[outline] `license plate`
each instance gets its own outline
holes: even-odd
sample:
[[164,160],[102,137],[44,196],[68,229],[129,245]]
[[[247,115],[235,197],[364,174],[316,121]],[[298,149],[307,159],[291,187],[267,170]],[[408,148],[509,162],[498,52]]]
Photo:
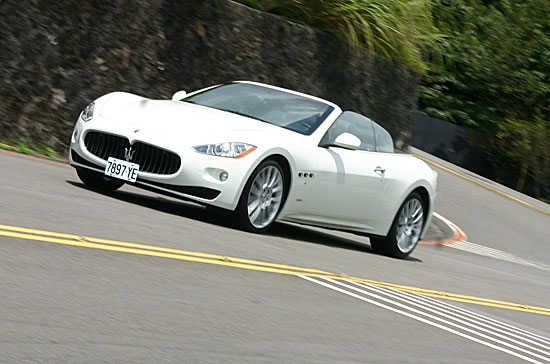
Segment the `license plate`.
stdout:
[[109,157],[104,173],[105,175],[116,178],[131,182],[136,182],[137,176],[139,169],[139,165],[134,163],[129,162],[112,157]]

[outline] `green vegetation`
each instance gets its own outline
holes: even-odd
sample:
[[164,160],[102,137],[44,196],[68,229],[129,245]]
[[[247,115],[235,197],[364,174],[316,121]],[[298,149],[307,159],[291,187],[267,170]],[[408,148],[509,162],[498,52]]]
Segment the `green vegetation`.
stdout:
[[17,144],[15,148],[16,151],[22,154],[29,155],[33,155],[33,153],[31,149],[26,142],[22,141]]
[[43,156],[52,159],[59,159],[58,154],[53,147],[44,144],[38,147],[39,148],[34,148],[25,141],[19,141],[12,144],[8,144],[0,143],[0,150],[12,151],[31,156]]
[[[420,108],[426,114],[475,129],[471,142],[492,162],[496,181],[506,183],[520,191],[530,193],[538,197],[550,197],[550,147],[549,140],[550,82],[550,2],[546,0],[456,1],[441,1],[434,9],[435,25],[449,36],[449,46],[448,63],[446,67],[432,70],[427,76],[421,89]],[[528,179],[531,187],[526,191]]]
[[38,149],[37,151],[42,155],[46,156],[50,158],[55,158],[57,157],[57,153],[51,146],[45,145],[41,145]]
[[279,15],[296,22],[343,37],[355,45],[363,47],[407,66],[421,73],[425,73],[428,69],[427,59],[434,60],[439,53],[439,49],[444,43],[444,38],[433,25],[431,13],[432,4],[430,0],[389,1],[385,0],[339,0],[335,1],[319,0],[241,0],[240,2],[255,8]]
[[264,0],[239,0],[242,3],[339,36],[424,74],[419,107],[420,111],[431,116],[468,127],[472,130],[469,144],[484,154],[483,158],[491,162],[492,178],[542,199],[550,199],[550,81],[550,1],[546,0]]

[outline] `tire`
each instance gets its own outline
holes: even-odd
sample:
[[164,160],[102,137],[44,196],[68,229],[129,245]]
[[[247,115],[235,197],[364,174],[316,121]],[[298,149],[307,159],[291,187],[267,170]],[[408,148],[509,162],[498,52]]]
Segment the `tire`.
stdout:
[[401,259],[407,257],[414,249],[417,245],[424,226],[425,218],[424,214],[425,210],[425,203],[422,197],[414,191],[405,201],[399,209],[388,234],[385,238],[370,238],[372,250],[377,253],[386,255]]
[[124,181],[106,176],[102,173],[90,170],[83,168],[76,168],[76,171],[79,178],[85,185],[98,189],[106,191],[113,191],[118,189],[126,183]]
[[274,222],[283,205],[286,196],[287,186],[287,180],[279,163],[274,160],[266,160],[259,165],[252,173],[244,188],[235,212],[236,221],[240,228],[244,230],[256,233],[261,233],[267,230]]

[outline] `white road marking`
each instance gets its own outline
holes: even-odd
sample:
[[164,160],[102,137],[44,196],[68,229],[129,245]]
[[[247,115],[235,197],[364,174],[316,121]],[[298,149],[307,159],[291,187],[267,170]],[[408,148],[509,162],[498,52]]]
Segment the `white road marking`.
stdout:
[[498,259],[536,268],[550,272],[550,266],[546,264],[539,262],[531,261],[520,257],[516,255],[495,249],[466,241],[458,241],[460,242],[452,243],[445,246],[457,249],[480,255]]
[[350,281],[339,281],[324,277],[316,278],[299,275],[301,278],[391,311],[438,328],[478,343],[506,353],[532,363],[550,363],[550,339],[526,331],[498,321],[431,298],[423,297],[410,293],[406,293],[387,288],[376,287],[368,284],[361,284]]
[[[467,241],[466,234],[455,224],[438,213],[434,212],[433,215],[438,219],[444,222],[454,233],[458,240],[453,240],[443,246],[445,246],[457,249],[471,253],[489,257],[536,268],[550,272],[550,265],[544,263],[528,260],[520,257],[516,255],[478,244]],[[463,236],[463,240],[459,238]]]
[[[460,314],[452,313],[460,310],[460,308],[444,303],[432,298],[420,296],[415,294],[388,289],[384,289],[354,282],[349,282],[362,288],[368,289],[389,297],[409,304],[407,307],[415,306],[426,311],[440,316],[450,320],[452,326],[462,328],[465,326],[479,330],[480,332],[484,332],[505,340],[513,340],[517,344],[527,348],[550,356],[550,351],[550,346],[541,345],[530,338],[525,338],[518,334],[509,332],[506,336],[506,330],[501,328],[484,323],[484,318],[479,314],[477,318],[479,322],[474,319],[464,317],[462,313]],[[549,351],[544,351],[536,346],[541,346]],[[465,330],[475,334],[474,330],[465,329]],[[517,340],[527,341],[524,343]],[[457,323],[452,323],[453,320]]]

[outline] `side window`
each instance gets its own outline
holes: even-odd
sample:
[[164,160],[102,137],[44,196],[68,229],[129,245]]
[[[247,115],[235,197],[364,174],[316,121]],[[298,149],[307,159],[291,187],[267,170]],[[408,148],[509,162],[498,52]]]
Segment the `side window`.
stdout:
[[373,125],[376,143],[376,151],[378,152],[393,153],[394,151],[393,141],[391,136],[388,131],[387,131],[379,125],[373,121]]
[[346,111],[341,114],[334,122],[323,137],[321,141],[322,144],[330,144],[340,135],[345,132],[351,133],[361,140],[360,150],[371,151],[375,151],[375,137],[373,127],[373,122],[368,118],[354,112]]

